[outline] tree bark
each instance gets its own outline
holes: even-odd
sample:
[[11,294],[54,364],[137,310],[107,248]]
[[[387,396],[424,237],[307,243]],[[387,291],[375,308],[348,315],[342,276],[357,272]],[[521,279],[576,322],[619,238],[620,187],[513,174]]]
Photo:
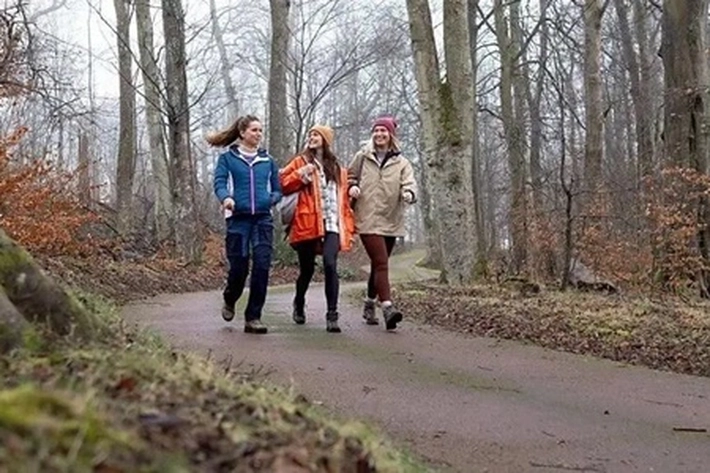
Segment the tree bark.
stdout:
[[428,263],[434,267],[438,262],[443,272],[444,265],[440,226],[433,194],[435,186],[432,182],[431,170],[432,166],[432,159],[440,152],[437,133],[436,117],[438,113],[439,62],[437,57],[430,10],[427,1],[417,0],[407,0],[407,6],[410,28],[410,33],[419,101],[419,113],[422,131],[421,138],[422,155],[425,159],[425,169],[422,174],[426,174],[420,184],[425,188],[423,195],[425,208],[427,209],[425,224],[429,233],[428,238]]
[[136,22],[142,74],[144,87],[144,94],[153,182],[153,187],[155,230],[157,241],[163,241],[169,238],[171,234],[170,221],[171,210],[170,181],[164,136],[164,130],[162,118],[162,107],[161,80],[159,67],[155,58],[153,22],[150,13],[150,5],[148,0],[136,0]]
[[665,0],[663,4],[663,36],[661,52],[664,66],[665,93],[664,142],[664,151],[667,163],[688,167],[705,172],[707,157],[707,121],[706,110],[708,97],[707,90],[707,59],[705,55],[705,43],[708,0],[687,0],[683,1]]
[[585,110],[586,120],[585,155],[584,168],[586,189],[590,192],[596,192],[601,184],[604,148],[603,143],[603,95],[601,73],[601,29],[603,13],[602,0],[585,0],[584,11],[585,38],[584,67]]
[[130,232],[132,225],[132,212],[133,186],[136,162],[136,140],[135,125],[136,101],[132,69],[132,57],[130,47],[130,0],[114,0],[116,15],[116,32],[118,48],[119,78],[119,138],[117,162],[116,189],[116,207],[118,216],[117,227],[122,235]]
[[86,131],[80,130],[78,138],[78,177],[79,197],[83,205],[90,206],[91,202],[91,167],[88,135]]
[[172,195],[173,207],[173,237],[178,255],[191,262],[199,260],[202,252],[202,235],[195,203],[195,183],[196,177],[191,154],[190,141],[188,90],[186,73],[185,36],[184,32],[185,24],[181,0],[163,0],[163,23],[166,53],[166,77],[170,78],[167,84],[167,113],[169,153],[174,186]]
[[[708,9],[708,0],[687,0],[682,2],[675,0],[664,0],[662,25],[663,33],[661,53],[664,66],[665,91],[664,104],[664,152],[666,162],[677,166],[694,169],[706,175],[708,170],[708,70],[706,52],[706,29]],[[707,266],[710,260],[710,203],[705,196],[698,203],[698,220],[697,245],[700,253]],[[698,276],[701,294],[705,297],[710,297],[710,273],[702,270]]]
[[[4,231],[0,230],[0,295],[4,294],[26,321],[46,325],[51,331],[59,335],[73,335],[83,338],[90,338],[98,333],[101,327],[98,320],[69,295],[39,268],[30,255],[9,238]],[[6,325],[12,330],[20,330],[23,323],[16,321],[16,315],[5,306],[6,310],[1,309],[4,320],[15,320]]]
[[476,240],[476,261],[477,273],[485,274],[488,270],[488,244],[486,236],[486,220],[483,202],[484,198],[482,190],[480,153],[478,129],[477,75],[477,53],[478,31],[477,14],[478,0],[468,0],[468,18],[470,57],[472,72],[471,82],[473,106],[472,117],[473,157],[471,165],[471,176],[475,216]]
[[474,251],[477,243],[460,244],[471,240],[471,236],[476,234],[474,229],[475,215],[470,176],[474,150],[473,137],[474,105],[468,21],[468,0],[452,0],[444,3],[444,54],[446,63],[447,77],[443,82],[439,80],[439,69],[429,6],[427,0],[408,0],[407,5],[422,121],[424,154],[427,158],[429,188],[440,230],[439,236],[442,252],[442,279],[449,284],[458,286],[469,284],[473,277]]
[[522,117],[517,117],[514,99],[514,88],[515,84],[514,71],[516,62],[517,50],[509,32],[508,22],[505,17],[505,8],[502,0],[496,0],[494,15],[496,32],[501,58],[501,81],[500,85],[501,103],[501,111],[508,154],[508,163],[511,179],[511,190],[508,220],[510,242],[512,257],[512,270],[517,273],[524,270],[527,258],[527,196],[525,186],[526,176],[524,134]]
[[287,107],[287,72],[289,53],[290,32],[288,23],[290,4],[290,0],[270,0],[271,19],[272,31],[271,41],[270,70],[268,88],[268,141],[271,154],[283,165],[292,153],[289,141]]
[[[633,46],[634,42],[628,18],[628,10],[625,0],[613,0],[619,23],[619,28],[622,40],[621,44],[625,63],[630,81],[635,121],[637,165],[637,184],[643,178],[649,176],[653,169],[653,131],[652,127],[653,111],[650,102],[651,97],[650,82],[644,81],[648,74],[642,74],[640,62],[644,61],[643,56],[647,54],[647,38],[638,36],[639,51],[638,56]],[[646,35],[645,22],[645,13],[642,7],[636,5],[634,9],[639,34]],[[638,0],[633,1],[638,4]]]
[[[543,212],[543,196],[542,167],[541,163],[542,153],[543,118],[541,112],[541,104],[546,75],[548,48],[548,37],[547,18],[548,0],[539,0],[540,16],[539,20],[540,24],[540,37],[538,63],[538,76],[534,86],[534,93],[529,85],[525,86],[527,93],[527,100],[530,112],[530,177],[532,188],[533,213],[538,216]],[[528,69],[525,65],[523,77],[529,79]],[[522,43],[518,44],[522,47]]]

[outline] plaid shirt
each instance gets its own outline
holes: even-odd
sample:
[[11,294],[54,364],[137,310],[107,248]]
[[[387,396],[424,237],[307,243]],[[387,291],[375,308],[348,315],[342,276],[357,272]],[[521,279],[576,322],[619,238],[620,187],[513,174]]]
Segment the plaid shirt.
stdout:
[[339,227],[337,195],[337,183],[334,181],[327,182],[325,174],[319,166],[319,170],[318,174],[320,181],[323,215],[326,233],[327,232],[339,233]]

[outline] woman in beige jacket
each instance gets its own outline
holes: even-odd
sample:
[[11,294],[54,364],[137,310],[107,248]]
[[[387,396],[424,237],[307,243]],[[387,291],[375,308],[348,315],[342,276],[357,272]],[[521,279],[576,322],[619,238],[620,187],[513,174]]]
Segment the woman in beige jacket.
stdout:
[[405,205],[416,202],[417,190],[412,165],[401,153],[396,134],[397,122],[391,117],[380,117],[372,125],[372,136],[367,145],[356,154],[349,169],[349,195],[353,201],[356,220],[356,227],[371,263],[367,294],[365,302],[363,316],[366,322],[371,325],[378,324],[375,312],[375,298],[379,298],[387,330],[393,330],[402,319],[402,314],[395,307],[391,299],[388,269],[388,262],[397,238],[405,236]]

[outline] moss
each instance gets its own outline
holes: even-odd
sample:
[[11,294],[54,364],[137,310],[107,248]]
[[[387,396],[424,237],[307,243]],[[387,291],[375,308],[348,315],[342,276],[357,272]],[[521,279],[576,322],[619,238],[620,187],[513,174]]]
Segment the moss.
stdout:
[[[113,429],[91,409],[91,400],[44,390],[32,385],[23,385],[16,388],[0,392],[0,432],[4,432],[3,439],[12,435],[18,448],[24,449],[26,453],[38,455],[52,455],[51,461],[45,462],[45,466],[61,467],[67,471],[91,471],[95,465],[95,459],[111,450],[133,449],[137,445],[127,434]],[[0,464],[4,463],[22,470],[26,467],[27,459],[7,451],[0,450]]]
[[0,285],[2,285],[10,298],[14,298],[14,294],[11,292],[15,284],[7,284],[9,277],[17,272],[18,269],[31,264],[31,257],[26,252],[16,245],[13,244],[8,240],[3,239],[3,235],[0,235]]
[[456,112],[457,108],[454,100],[451,86],[447,79],[444,79],[439,86],[440,118],[439,126],[442,131],[442,138],[445,142],[440,145],[449,146],[459,146],[461,142],[461,130]]

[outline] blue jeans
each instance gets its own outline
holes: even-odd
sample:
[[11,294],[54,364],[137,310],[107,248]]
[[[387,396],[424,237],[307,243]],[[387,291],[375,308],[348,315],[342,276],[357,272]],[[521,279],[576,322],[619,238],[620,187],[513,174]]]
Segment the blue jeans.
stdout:
[[261,316],[266,297],[273,250],[273,220],[270,214],[263,215],[238,215],[233,217],[226,238],[226,253],[229,264],[229,269],[226,287],[223,294],[225,304],[232,309],[243,292],[249,271],[250,253],[252,266],[250,287],[248,303],[244,314],[246,321],[259,320]]

